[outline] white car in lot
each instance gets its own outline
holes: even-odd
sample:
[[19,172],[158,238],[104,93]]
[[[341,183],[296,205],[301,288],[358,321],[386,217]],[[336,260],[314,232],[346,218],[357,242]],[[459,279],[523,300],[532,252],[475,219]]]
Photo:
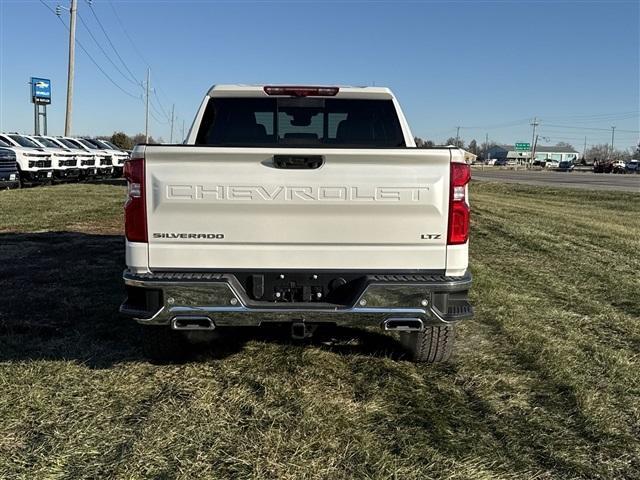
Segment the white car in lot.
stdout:
[[60,137],[61,141],[63,139],[74,145],[78,148],[92,154],[96,159],[96,164],[97,176],[105,178],[113,176],[112,156],[102,150],[96,148],[92,144],[81,138],[65,137]]
[[63,139],[50,136],[35,136],[34,139],[49,148],[60,148],[75,155],[78,161],[77,164],[79,171],[79,178],[82,179],[94,178],[97,174],[96,163],[96,157],[92,154],[83,149],[78,148],[74,144]]
[[26,183],[31,184],[51,183],[53,177],[52,160],[52,154],[39,147],[31,141],[23,139],[18,135],[18,140],[11,138],[13,134],[0,134],[0,139],[14,152],[16,156],[16,161],[18,169],[19,182],[21,185]]
[[53,180],[78,180],[80,177],[80,170],[78,166],[78,159],[75,154],[59,146],[28,135],[19,135],[24,139],[26,139],[32,142],[41,148],[46,152],[50,152],[52,156]]
[[87,139],[89,138],[83,139],[95,146],[96,149],[102,150],[112,156],[112,163],[114,170],[114,176],[118,177],[122,176],[125,161],[129,158],[129,154],[116,146],[105,140],[97,139]]
[[550,169],[555,169],[559,167],[559,163],[561,163],[557,160],[551,159],[547,159],[545,164],[545,168]]

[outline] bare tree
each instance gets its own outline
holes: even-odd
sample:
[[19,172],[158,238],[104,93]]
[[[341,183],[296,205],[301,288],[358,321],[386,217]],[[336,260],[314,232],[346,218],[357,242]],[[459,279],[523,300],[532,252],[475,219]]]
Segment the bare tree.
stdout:
[[[144,144],[145,142],[145,136],[142,132],[138,134],[134,135],[132,139],[134,145],[139,144]],[[150,144],[159,143],[161,142],[155,140],[153,137],[149,136],[148,142],[146,142]]]
[[471,153],[475,155],[478,155],[478,151],[477,142],[474,138],[469,144],[467,148],[467,150]]
[[430,148],[434,147],[435,143],[433,141],[429,140],[425,140],[419,137],[414,137],[414,139],[418,148]]
[[560,141],[561,142],[557,142],[555,146],[557,147],[568,148],[575,150],[574,146],[568,142]]
[[446,140],[445,145],[452,145],[456,146],[460,148],[464,148],[464,140],[460,139],[456,140],[456,138],[454,137],[450,137]]
[[600,144],[598,145],[594,145],[587,149],[584,156],[587,163],[592,163],[597,160],[597,161],[601,161],[607,159],[609,152],[609,148],[608,144]]
[[488,143],[484,142],[483,142],[481,146],[478,150],[478,156],[485,158],[487,157],[487,152],[492,148],[499,145],[499,144],[494,141],[490,140]]

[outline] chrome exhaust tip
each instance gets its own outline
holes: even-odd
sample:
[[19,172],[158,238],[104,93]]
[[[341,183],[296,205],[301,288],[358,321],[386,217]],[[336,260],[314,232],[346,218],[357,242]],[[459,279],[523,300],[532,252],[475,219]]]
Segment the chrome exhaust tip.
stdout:
[[177,316],[172,319],[171,324],[171,328],[174,330],[211,330],[215,329],[215,325],[213,321],[208,317],[204,316]]
[[390,318],[384,321],[383,326],[384,330],[389,331],[398,331],[403,332],[418,331],[422,331],[424,328],[424,324],[422,320],[418,318]]

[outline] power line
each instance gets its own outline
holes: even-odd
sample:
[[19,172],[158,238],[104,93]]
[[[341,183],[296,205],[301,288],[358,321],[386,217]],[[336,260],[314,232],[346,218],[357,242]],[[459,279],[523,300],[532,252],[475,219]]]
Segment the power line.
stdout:
[[[111,78],[107,72],[99,65],[80,41],[76,39],[75,42],[87,56],[96,67],[111,83],[125,94],[137,100],[139,97],[127,91]],[[39,0],[51,13],[55,15],[58,19],[64,26],[67,31],[69,31],[69,27],[62,18],[58,16],[54,10],[42,0]]]
[[[126,28],[121,18],[113,4],[112,0],[109,0],[108,2],[113,13],[116,19],[129,42],[138,56],[147,67],[151,68],[149,63],[139,49],[129,33]],[[156,86],[153,90],[154,95],[158,104],[164,113],[164,115],[168,120],[168,115],[159,98],[156,92],[156,89],[160,91],[165,97],[170,104],[171,102],[168,97],[160,87]]]
[[150,66],[135,44],[125,27],[113,4],[111,0],[109,0],[109,4],[120,26],[123,31],[137,54],[146,66]]
[[[546,124],[542,124],[548,127],[557,128],[561,128],[574,129],[583,130],[606,131],[610,131],[612,128],[598,128],[594,127],[572,126],[562,125]],[[619,132],[636,133],[640,133],[640,130],[618,130]]]
[[[158,115],[162,116],[162,113],[158,111],[158,110],[154,105],[152,101],[150,99],[149,105],[151,106],[152,110],[156,112]],[[167,124],[169,123],[168,119],[162,120],[157,119],[153,114],[153,112],[150,112],[154,119],[158,122],[162,124]]]
[[153,93],[157,103],[162,111],[162,115],[164,115],[168,120],[169,118],[169,116],[162,105],[162,104],[158,96],[155,87],[153,90]]
[[130,74],[133,81],[137,83],[136,77],[131,71],[120,55],[115,47],[102,23],[96,13],[91,2],[86,0],[94,17],[99,25],[108,42],[118,58],[119,58],[121,62],[129,74]]
[[132,81],[129,77],[125,75],[122,71],[115,63],[100,44],[93,34],[91,30],[85,21],[79,11],[77,14],[81,22],[87,31],[94,42],[107,59],[120,74],[128,81],[136,85],[137,86],[141,85],[137,82]]
[[524,119],[516,120],[498,124],[491,125],[477,126],[463,126],[459,128],[471,130],[478,129],[495,129],[504,128],[528,124],[531,120],[528,118]]
[[[157,118],[153,113],[152,111],[149,111],[150,116],[157,122],[161,124],[168,124],[168,121],[162,121]],[[143,102],[144,104],[144,101]]]
[[589,123],[601,121],[611,121],[621,119],[628,119],[640,116],[640,111],[638,110],[614,113],[593,114],[583,115],[579,114],[573,115],[549,116],[544,117],[548,119],[567,119],[575,123]]

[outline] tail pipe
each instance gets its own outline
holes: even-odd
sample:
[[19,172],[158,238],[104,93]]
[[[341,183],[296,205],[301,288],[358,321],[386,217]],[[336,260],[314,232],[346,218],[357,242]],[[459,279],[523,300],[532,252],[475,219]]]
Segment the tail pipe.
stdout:
[[174,330],[211,330],[215,329],[215,325],[213,321],[208,317],[204,316],[177,316],[172,319],[171,324],[171,328]]
[[425,328],[422,320],[418,318],[390,318],[385,320],[383,326],[384,326],[384,330],[391,331],[407,332],[414,331],[421,331]]

